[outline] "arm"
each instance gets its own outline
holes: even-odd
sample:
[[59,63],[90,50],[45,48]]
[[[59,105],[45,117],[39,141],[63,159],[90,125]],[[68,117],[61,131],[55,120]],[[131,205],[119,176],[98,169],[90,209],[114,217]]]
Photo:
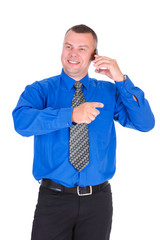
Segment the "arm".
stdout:
[[116,100],[115,113],[114,117],[116,121],[118,121],[121,125],[125,127],[129,127],[141,131],[145,132],[150,130],[154,127],[155,121],[153,114],[151,110],[148,102],[145,98],[144,96],[144,92],[140,89],[134,86],[130,79],[127,77],[126,81],[120,82],[116,82],[117,91]]
[[120,122],[120,124],[126,127],[130,127],[136,129],[140,131],[148,131],[152,129],[154,127],[155,121],[154,117],[149,105],[148,101],[144,98],[144,94],[142,90],[134,86],[130,79],[127,76],[127,79],[124,79],[124,76],[121,71],[116,61],[116,60],[108,58],[109,57],[103,57],[95,55],[96,59],[94,61],[94,66],[96,67],[95,72],[103,74],[115,81],[117,89],[116,98],[115,114],[114,116],[115,120]]
[[46,98],[44,93],[40,90],[38,83],[34,83],[33,85],[27,86],[25,90],[20,97],[20,98],[16,107],[13,111],[12,115],[13,115],[14,124],[15,128],[16,131],[23,136],[27,136],[47,134],[60,129],[72,126],[72,113],[73,109],[71,108],[66,108],[54,109],[51,107],[45,107]]

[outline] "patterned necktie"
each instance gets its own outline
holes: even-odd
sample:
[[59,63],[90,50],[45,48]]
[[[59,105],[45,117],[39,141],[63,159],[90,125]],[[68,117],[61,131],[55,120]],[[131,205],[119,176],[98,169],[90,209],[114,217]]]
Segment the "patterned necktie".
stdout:
[[[70,161],[73,166],[79,171],[80,171],[88,165],[89,161],[89,148],[88,129],[88,124],[84,123],[80,124],[76,124],[75,126],[70,127],[70,140],[69,144],[70,148]],[[72,106],[73,108],[76,107],[85,102],[85,99],[81,89],[82,84],[81,82],[77,82],[73,85],[76,89],[75,93],[72,100]]]

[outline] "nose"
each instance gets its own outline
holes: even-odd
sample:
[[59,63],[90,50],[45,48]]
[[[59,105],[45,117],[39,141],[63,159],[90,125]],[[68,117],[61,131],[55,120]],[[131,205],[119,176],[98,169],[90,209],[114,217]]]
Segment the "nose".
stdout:
[[78,51],[75,49],[71,49],[70,54],[71,57],[77,57],[78,55]]

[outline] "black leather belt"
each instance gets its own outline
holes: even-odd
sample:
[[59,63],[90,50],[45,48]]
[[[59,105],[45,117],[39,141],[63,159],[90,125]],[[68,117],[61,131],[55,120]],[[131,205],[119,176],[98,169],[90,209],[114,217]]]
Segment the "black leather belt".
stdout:
[[41,182],[41,186],[48,188],[54,191],[66,193],[70,193],[77,194],[79,196],[83,196],[92,195],[92,194],[100,191],[107,186],[109,182],[107,181],[101,184],[93,186],[88,186],[84,187],[76,186],[72,188],[68,188],[49,179],[42,179]]

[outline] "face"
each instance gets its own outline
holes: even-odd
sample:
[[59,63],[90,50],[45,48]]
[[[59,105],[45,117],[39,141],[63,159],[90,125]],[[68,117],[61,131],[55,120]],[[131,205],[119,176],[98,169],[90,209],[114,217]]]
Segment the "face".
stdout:
[[95,47],[94,41],[93,37],[91,33],[75,33],[74,31],[70,30],[66,35],[64,40],[62,53],[61,58],[62,63],[64,72],[69,76],[77,81],[81,80],[86,74],[87,74],[91,59],[91,55],[93,54]]

